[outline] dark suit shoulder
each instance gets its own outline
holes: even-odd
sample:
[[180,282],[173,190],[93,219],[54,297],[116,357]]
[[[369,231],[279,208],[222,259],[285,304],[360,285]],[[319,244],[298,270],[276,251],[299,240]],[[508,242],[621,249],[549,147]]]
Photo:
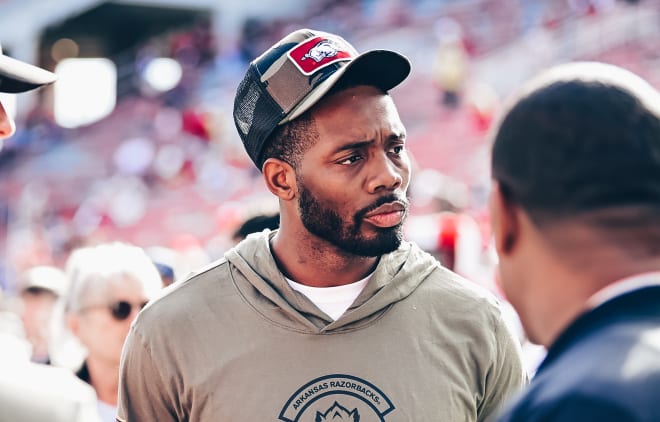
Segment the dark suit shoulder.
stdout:
[[660,389],[660,321],[654,316],[632,316],[623,314],[616,318],[612,318],[605,324],[596,321],[582,328],[580,334],[562,344],[560,350],[551,348],[548,362],[544,363],[524,394],[500,421],[564,421],[568,420],[631,421],[660,421],[660,401],[657,393]]

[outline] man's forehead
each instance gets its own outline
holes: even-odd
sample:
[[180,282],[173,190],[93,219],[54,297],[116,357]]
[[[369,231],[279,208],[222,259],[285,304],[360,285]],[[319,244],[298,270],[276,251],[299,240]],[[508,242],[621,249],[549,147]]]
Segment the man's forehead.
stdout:
[[382,105],[389,103],[388,106],[396,110],[396,107],[389,94],[374,86],[368,85],[357,85],[340,89],[329,93],[314,106],[310,110],[311,114],[316,117],[325,113],[338,111],[343,112],[350,111],[361,108],[361,104],[372,99],[376,99],[379,101],[372,103],[371,108],[378,107],[378,103],[383,99]]
[[405,138],[405,127],[393,102],[389,98],[382,101],[356,101],[353,105],[338,109],[331,109],[315,118],[320,132],[328,132],[341,133],[356,140],[384,138]]

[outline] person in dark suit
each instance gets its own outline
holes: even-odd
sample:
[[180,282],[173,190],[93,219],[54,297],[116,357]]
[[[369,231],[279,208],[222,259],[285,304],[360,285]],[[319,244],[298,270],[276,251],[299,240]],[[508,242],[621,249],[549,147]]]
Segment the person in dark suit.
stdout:
[[504,293],[519,314],[528,338],[546,347],[547,355],[529,386],[499,414],[498,422],[526,421],[660,421],[660,189],[660,94],[647,82],[621,67],[595,62],[579,62],[555,66],[528,82],[507,108],[494,133],[490,206],[493,232],[499,259],[499,279]]

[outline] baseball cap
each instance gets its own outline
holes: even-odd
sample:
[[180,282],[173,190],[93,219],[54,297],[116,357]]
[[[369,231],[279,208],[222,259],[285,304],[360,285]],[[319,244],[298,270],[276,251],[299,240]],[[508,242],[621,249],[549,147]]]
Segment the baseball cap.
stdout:
[[387,91],[401,83],[410,74],[411,64],[405,56],[390,50],[371,50],[360,54],[351,44],[338,35],[310,29],[300,29],[289,34],[250,63],[249,67],[236,93],[233,112],[234,121],[245,148],[252,161],[260,168],[263,161],[262,155],[266,141],[277,126],[284,124],[298,117],[313,106],[339,81],[350,77],[352,82],[376,86]]
[[67,285],[67,281],[65,273],[61,270],[59,268],[47,265],[41,265],[30,268],[22,274],[20,287],[22,291],[32,290],[35,289],[48,291],[57,296],[61,296],[64,292]]
[[56,81],[56,74],[19,60],[10,57],[3,54],[1,44],[0,47],[0,92],[9,93],[18,93],[28,91]]

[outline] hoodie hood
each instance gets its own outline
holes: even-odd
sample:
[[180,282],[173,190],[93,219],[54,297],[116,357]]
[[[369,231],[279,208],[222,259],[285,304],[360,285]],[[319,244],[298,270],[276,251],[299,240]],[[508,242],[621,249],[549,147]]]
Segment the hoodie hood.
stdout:
[[270,241],[277,231],[265,231],[249,236],[237,246],[226,253],[225,257],[232,266],[234,283],[241,294],[257,312],[277,325],[282,325],[292,329],[313,333],[341,332],[360,328],[381,316],[393,304],[408,296],[438,267],[438,263],[429,255],[413,244],[404,241],[398,249],[391,253],[382,256],[367,285],[346,312],[335,322],[314,305],[307,297],[291,288],[278,268],[271,252]]

